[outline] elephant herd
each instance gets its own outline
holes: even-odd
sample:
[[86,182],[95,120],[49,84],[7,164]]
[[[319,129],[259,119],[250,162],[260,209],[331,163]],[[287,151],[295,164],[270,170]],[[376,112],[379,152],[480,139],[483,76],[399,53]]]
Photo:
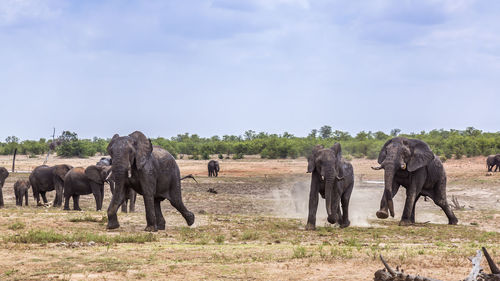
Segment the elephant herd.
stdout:
[[[123,213],[127,211],[127,203],[131,212],[135,210],[135,201],[137,193],[143,196],[146,216],[146,231],[165,230],[165,223],[160,204],[166,198],[173,207],[179,211],[189,226],[194,223],[195,217],[184,205],[181,194],[181,180],[190,176],[181,178],[179,168],[173,156],[163,148],[152,145],[150,140],[141,132],[137,131],[125,136],[114,135],[106,149],[111,158],[103,158],[97,163],[86,168],[69,166],[64,164],[50,167],[44,165],[36,167],[29,176],[29,180],[18,180],[14,186],[17,205],[28,204],[28,190],[31,186],[37,205],[42,205],[40,198],[47,204],[46,192],[56,190],[56,195],[52,206],[60,207],[64,201],[64,209],[69,211],[69,200],[73,198],[73,210],[79,210],[79,195],[93,194],[96,204],[96,210],[102,210],[104,193],[104,182],[109,183],[112,194],[111,201],[107,210],[108,221],[107,228],[114,229],[119,227],[117,212],[121,205]],[[458,221],[446,200],[446,175],[442,163],[426,143],[420,140],[396,137],[387,141],[381,149],[378,158],[379,167],[371,167],[375,170],[384,169],[384,190],[376,216],[382,220],[390,216],[395,217],[393,199],[401,186],[406,188],[406,198],[403,213],[399,224],[405,226],[415,223],[415,204],[421,196],[429,197],[444,211],[450,224],[455,225]],[[354,184],[354,167],[342,157],[341,144],[335,143],[330,149],[319,145],[314,147],[308,159],[307,172],[312,174],[309,198],[309,209],[306,230],[315,230],[319,194],[326,200],[327,219],[331,224],[338,223],[341,228],[349,226],[349,203]],[[208,164],[208,175],[217,177],[220,169],[218,161],[212,160]],[[0,167],[0,207],[3,206],[2,189],[5,179],[9,174],[5,168]],[[500,165],[500,154],[487,159],[489,172],[496,165]]]

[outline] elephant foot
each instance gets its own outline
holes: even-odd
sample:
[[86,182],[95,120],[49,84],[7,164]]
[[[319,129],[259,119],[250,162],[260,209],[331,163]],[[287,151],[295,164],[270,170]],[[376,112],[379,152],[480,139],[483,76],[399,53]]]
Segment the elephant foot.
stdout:
[[37,202],[37,206],[43,206],[45,205],[40,202]]
[[108,229],[114,229],[119,228],[120,225],[119,224],[116,220],[116,222],[108,221],[107,228]]
[[457,225],[458,221],[458,219],[457,218],[453,218],[451,221],[450,219],[448,224],[451,225]]
[[165,230],[165,224],[164,223],[162,224],[157,225],[157,229],[160,230]]
[[316,229],[315,225],[311,223],[307,223],[305,227],[305,230],[314,230]]
[[82,211],[82,209],[80,208],[74,208],[75,211]]
[[63,210],[69,211],[71,209],[68,207],[64,207]]
[[155,232],[159,229],[156,228],[156,226],[146,226],[146,229],[145,227],[144,231],[151,232]]
[[190,226],[194,223],[195,219],[195,215],[193,213],[189,212],[184,216],[184,217],[188,226]]
[[336,220],[332,217],[334,216],[328,216],[327,221],[331,224],[335,224],[336,222]]
[[409,220],[402,220],[399,222],[399,226],[409,226],[414,224]]
[[383,210],[380,210],[376,212],[376,214],[377,218],[381,219],[385,219],[388,218],[388,212]]
[[350,222],[351,221],[347,220],[346,221],[340,224],[340,228],[345,228],[349,226],[350,224]]

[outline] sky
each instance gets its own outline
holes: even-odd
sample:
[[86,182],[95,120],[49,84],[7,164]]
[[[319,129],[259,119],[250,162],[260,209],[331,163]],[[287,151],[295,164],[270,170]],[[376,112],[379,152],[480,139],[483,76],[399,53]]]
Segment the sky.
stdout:
[[167,0],[135,1],[101,0],[71,1],[49,0],[1,0],[0,5],[0,94],[1,108],[0,141],[11,135],[24,139],[48,138],[56,127],[56,135],[65,130],[76,132],[81,138],[101,137],[110,139],[115,133],[125,135],[139,129],[149,137],[169,137],[186,132],[206,137],[229,134],[241,135],[247,130],[281,133],[286,132],[305,137],[311,130],[325,125],[355,134],[361,130],[390,132],[395,127],[407,133],[443,128],[464,129],[469,126],[492,132],[500,131],[498,120],[500,101],[500,1],[444,0],[345,1],[323,0]]

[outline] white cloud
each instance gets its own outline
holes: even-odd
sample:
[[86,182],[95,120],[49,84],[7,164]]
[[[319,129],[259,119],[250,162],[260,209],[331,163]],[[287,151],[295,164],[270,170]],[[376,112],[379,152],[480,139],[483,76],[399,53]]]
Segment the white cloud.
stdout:
[[44,20],[55,17],[60,11],[56,6],[57,1],[45,0],[2,0],[0,3],[0,25],[12,25],[20,23],[27,22],[34,20]]

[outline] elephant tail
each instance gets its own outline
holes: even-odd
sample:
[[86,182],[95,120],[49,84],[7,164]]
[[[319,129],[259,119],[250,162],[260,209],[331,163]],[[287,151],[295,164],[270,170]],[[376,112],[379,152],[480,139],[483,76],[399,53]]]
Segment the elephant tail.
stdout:
[[198,183],[194,176],[192,174],[188,174],[190,175],[185,176],[180,179],[181,181],[187,178],[191,178],[197,183]]

